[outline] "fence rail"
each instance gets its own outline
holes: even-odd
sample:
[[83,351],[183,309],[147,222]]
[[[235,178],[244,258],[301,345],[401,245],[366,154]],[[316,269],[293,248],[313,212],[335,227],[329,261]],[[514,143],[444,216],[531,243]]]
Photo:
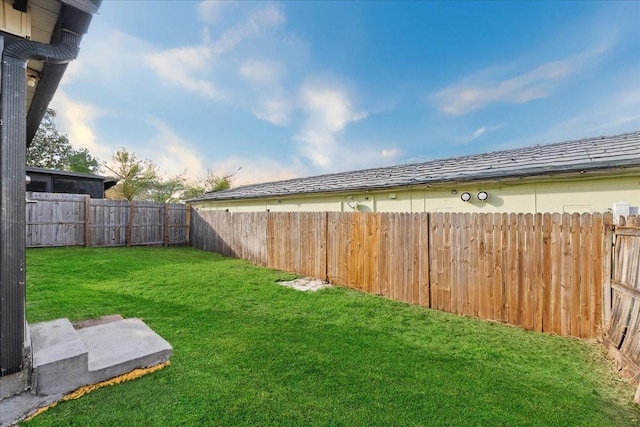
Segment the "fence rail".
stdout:
[[192,244],[196,247],[250,260],[268,267],[326,279],[333,283],[388,297],[445,311],[522,326],[528,329],[584,338],[597,337],[602,327],[603,278],[606,273],[604,230],[611,219],[598,214],[486,214],[428,213],[233,213],[196,209],[192,215]]
[[28,192],[27,197],[26,226],[26,247],[79,246],[108,247],[113,246],[152,245],[181,245],[188,244],[189,228],[189,209],[186,205],[102,199],[92,199],[87,195],[44,193],[36,193]]

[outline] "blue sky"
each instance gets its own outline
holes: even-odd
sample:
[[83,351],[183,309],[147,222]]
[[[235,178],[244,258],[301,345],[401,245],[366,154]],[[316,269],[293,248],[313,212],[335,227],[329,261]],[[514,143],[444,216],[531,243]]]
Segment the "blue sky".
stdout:
[[101,160],[108,160],[120,146],[155,162],[164,173],[204,178],[208,170],[221,176],[242,168],[233,179],[236,185],[425,160],[640,130],[640,1],[613,2],[450,2],[194,1],[104,1],[82,43],[80,58],[71,64],[51,105],[58,111],[57,124],[76,147],[85,147]]

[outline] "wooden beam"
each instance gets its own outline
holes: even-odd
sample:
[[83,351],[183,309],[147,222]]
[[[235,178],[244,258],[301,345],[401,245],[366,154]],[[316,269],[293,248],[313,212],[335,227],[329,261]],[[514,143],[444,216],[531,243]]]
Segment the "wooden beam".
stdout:
[[616,235],[633,236],[640,236],[640,228],[634,227],[621,227],[619,226],[615,228],[615,231]]
[[191,239],[190,235],[191,231],[191,223],[192,209],[193,209],[192,205],[188,204],[186,206],[186,245],[189,246],[191,245]]
[[611,288],[619,292],[620,292],[637,299],[640,300],[640,291],[632,288],[627,285],[624,284],[617,281],[613,281],[611,284]]
[[130,212],[128,225],[127,230],[127,247],[130,247],[131,245],[132,236],[133,232],[133,224],[135,217],[134,213],[135,211],[135,202],[132,200],[130,204]]
[[85,222],[84,220],[85,228],[85,247],[91,247],[91,225],[90,202],[90,196],[86,195],[84,203],[85,211]]
[[169,243],[169,204],[165,204],[164,207],[164,226],[163,230],[164,234],[164,240],[163,238],[164,243],[164,247],[168,247]]
[[607,330],[611,319],[612,301],[612,290],[611,285],[613,268],[612,270],[613,263],[612,252],[614,234],[611,215],[604,218],[603,246],[602,260],[603,295],[603,313],[602,324],[603,330]]

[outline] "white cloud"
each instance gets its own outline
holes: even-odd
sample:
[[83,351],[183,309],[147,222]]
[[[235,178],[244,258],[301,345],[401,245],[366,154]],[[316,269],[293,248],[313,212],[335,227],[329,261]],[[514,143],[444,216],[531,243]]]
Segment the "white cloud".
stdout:
[[479,137],[486,132],[486,127],[479,127],[474,133],[471,139],[475,139]]
[[290,118],[294,108],[289,98],[283,94],[277,94],[270,98],[264,98],[258,101],[256,107],[254,107],[252,111],[255,116],[260,119],[276,125],[281,126],[288,124],[290,122]]
[[497,125],[499,126],[483,126],[475,130],[475,131],[471,137],[465,140],[465,142],[469,142],[474,140],[490,132],[492,132],[500,129],[504,126],[501,125]]
[[249,82],[258,85],[274,85],[278,83],[283,73],[283,67],[278,63],[274,61],[269,61],[253,59],[247,59],[242,64],[239,69],[240,74]]
[[65,73],[61,84],[65,85],[80,78],[89,79],[93,82],[99,82],[104,85],[105,83],[118,82],[129,79],[133,70],[140,69],[140,57],[152,51],[152,47],[144,41],[138,38],[117,30],[113,30],[106,34],[96,34],[90,33],[86,36],[78,59],[70,62]]
[[263,8],[259,9],[252,12],[245,21],[227,30],[217,39],[211,43],[210,47],[213,55],[218,56],[230,52],[239,44],[246,39],[256,36],[269,28],[283,23],[285,20],[284,14],[278,6],[274,5],[269,5]]
[[176,48],[156,53],[150,53],[144,56],[144,59],[147,63],[159,76],[167,81],[178,85],[193,92],[198,93],[208,98],[213,98],[221,96],[221,94],[208,79],[207,76],[211,54],[209,49],[204,46],[193,46],[195,47]]
[[291,96],[282,87],[280,83],[282,77],[284,73],[284,67],[277,61],[262,60],[251,58],[244,61],[240,66],[238,70],[239,74],[251,85],[255,94],[255,98],[249,101],[253,103],[252,112],[257,118],[278,126],[289,124],[292,113],[295,107]]
[[401,150],[395,149],[381,149],[372,147],[375,143],[368,142],[356,144],[349,146],[338,144],[333,149],[331,160],[329,165],[320,170],[321,173],[326,173],[347,171],[386,166],[397,164],[401,155],[403,154]]
[[94,123],[103,112],[100,108],[93,105],[78,102],[71,99],[67,96],[63,90],[59,89],[51,103],[51,107],[57,112],[56,123],[60,131],[67,134],[70,142],[74,148],[87,148],[91,154],[101,160],[105,160],[111,157],[113,150],[109,147],[98,143],[98,139],[94,130]]
[[383,149],[380,153],[380,155],[384,158],[388,158],[393,159],[398,157],[402,155],[403,154],[402,150],[396,149]]
[[593,104],[579,112],[576,116],[556,124],[541,139],[546,140],[553,140],[570,139],[603,135],[608,135],[633,131],[640,129],[640,82],[636,82],[634,86],[629,86]]
[[505,79],[496,78],[494,70],[486,70],[464,79],[435,93],[432,97],[444,113],[454,115],[462,115],[482,108],[492,103],[503,102],[517,104],[551,96],[556,87],[561,81],[590,67],[592,61],[607,50],[604,46],[599,48],[573,55],[561,60],[544,63],[527,72]]
[[230,0],[206,0],[201,2],[198,6],[198,10],[200,19],[206,23],[212,24],[218,22],[224,10],[231,6],[235,5],[237,2]]
[[352,103],[346,92],[340,89],[326,86],[311,86],[307,85],[302,88],[301,93],[301,99],[303,107],[309,114],[312,122],[319,125],[331,133],[341,131],[349,122],[355,122],[367,117],[368,113],[364,112],[356,112],[352,111]]
[[[193,46],[186,46],[155,52],[146,53],[143,57],[148,66],[162,79],[206,98],[218,98],[223,96],[221,89],[222,85],[213,82],[217,64],[216,60],[223,55],[232,53],[238,45],[284,22],[284,14],[277,5],[268,5],[251,12],[245,20],[224,31],[218,38],[211,40],[211,34],[208,26],[203,29],[201,42]],[[200,5],[200,12],[208,19],[212,19],[211,13],[219,7],[214,3],[205,2]],[[251,77],[258,78],[254,63],[254,70],[248,65],[244,72]]]
[[520,138],[512,139],[505,143],[493,146],[492,149],[506,149],[571,140],[631,132],[640,129],[640,82],[635,82],[607,95],[607,97],[577,109],[572,116],[542,129],[537,133]]
[[294,161],[288,164],[268,158],[246,158],[238,156],[232,156],[215,163],[208,168],[214,175],[221,176],[225,176],[238,171],[232,178],[232,187],[257,183],[276,181],[295,178],[308,175],[308,171],[300,162]]
[[152,160],[159,168],[161,173],[168,175],[178,175],[186,173],[190,176],[204,176],[205,170],[202,163],[201,156],[185,139],[173,131],[168,124],[156,119],[150,119],[146,122],[155,129],[156,133],[145,143],[140,151],[141,156]]
[[335,159],[336,141],[336,133],[340,132],[350,123],[359,121],[367,117],[368,112],[357,112],[353,110],[352,102],[347,93],[343,90],[331,85],[315,84],[305,84],[300,91],[300,100],[302,108],[307,113],[307,118],[301,130],[293,139],[302,143],[301,152],[306,157],[316,166],[327,169],[331,167],[331,162]]

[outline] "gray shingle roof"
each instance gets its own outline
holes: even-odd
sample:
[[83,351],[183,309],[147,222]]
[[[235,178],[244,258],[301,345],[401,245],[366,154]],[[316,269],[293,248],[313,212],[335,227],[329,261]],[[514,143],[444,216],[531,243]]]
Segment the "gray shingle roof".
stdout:
[[614,167],[640,167],[640,130],[630,133],[519,148],[431,161],[421,163],[400,165],[345,172],[243,186],[220,192],[207,193],[202,197],[190,201],[247,199],[265,197],[275,197],[300,194],[371,190],[407,186],[500,179],[604,170]]

